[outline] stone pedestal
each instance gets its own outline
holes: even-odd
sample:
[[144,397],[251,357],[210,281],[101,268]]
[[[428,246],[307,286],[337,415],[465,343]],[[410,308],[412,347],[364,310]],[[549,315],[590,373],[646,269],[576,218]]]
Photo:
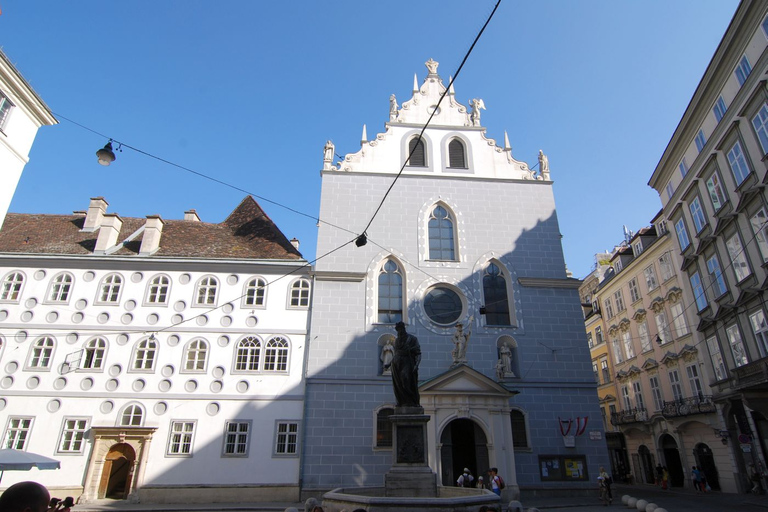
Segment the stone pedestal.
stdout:
[[393,462],[389,472],[385,474],[385,497],[437,497],[437,480],[436,475],[428,465],[427,446],[427,433],[426,428],[429,418],[421,407],[397,407],[390,419],[393,425]]

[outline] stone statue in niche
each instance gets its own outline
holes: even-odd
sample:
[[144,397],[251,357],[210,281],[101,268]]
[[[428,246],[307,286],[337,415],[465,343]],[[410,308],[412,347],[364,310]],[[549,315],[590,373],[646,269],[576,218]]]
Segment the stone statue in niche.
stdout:
[[333,160],[335,153],[335,146],[329,139],[324,146],[323,166],[323,170],[330,170],[332,165]]
[[394,347],[391,339],[388,339],[382,347],[381,352],[380,359],[382,363],[383,373],[389,373],[391,364],[394,356]]
[[396,97],[393,93],[390,97],[390,109],[389,111],[390,121],[394,121],[397,119],[398,113],[398,106],[397,102]]
[[538,158],[539,162],[539,168],[541,175],[541,179],[546,180],[550,180],[550,173],[549,168],[548,157],[540,149]]
[[501,359],[499,359],[494,367],[496,375],[496,379],[500,381],[504,379],[504,367],[503,363]]
[[480,110],[486,108],[482,99],[471,99],[470,102],[471,110],[470,114],[470,118],[472,126],[480,126]]
[[416,337],[406,332],[405,324],[401,321],[396,324],[397,337],[394,344],[394,355],[389,365],[385,366],[384,370],[391,369],[392,380],[397,407],[420,407],[420,400],[418,388],[418,369],[421,359],[420,345]]
[[471,335],[471,325],[474,317],[470,316],[468,323],[468,329],[464,331],[462,323],[456,323],[455,330],[452,340],[454,344],[454,348],[452,352],[453,362],[454,365],[467,362],[466,355],[468,342]]
[[500,357],[499,361],[501,364],[505,378],[509,376],[513,377],[515,376],[512,367],[513,362],[512,359],[512,351],[510,347],[507,343],[501,345],[499,351]]

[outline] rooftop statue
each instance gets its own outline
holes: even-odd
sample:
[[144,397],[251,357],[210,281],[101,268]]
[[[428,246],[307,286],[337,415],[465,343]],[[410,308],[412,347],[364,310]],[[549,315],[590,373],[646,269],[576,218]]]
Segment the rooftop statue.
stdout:
[[390,112],[389,110],[390,117],[390,121],[392,121],[396,120],[398,113],[398,106],[397,102],[396,97],[393,93],[390,97]]
[[539,162],[539,168],[541,175],[542,180],[550,180],[550,173],[549,168],[548,157],[540,149],[538,158]]
[[407,333],[404,322],[398,322],[396,326],[397,336],[394,346],[394,356],[389,364],[384,366],[385,371],[391,367],[392,378],[397,407],[419,407],[420,398],[418,388],[418,369],[421,359],[420,345],[416,337]]
[[425,64],[428,70],[430,76],[431,75],[435,75],[437,74],[437,70],[439,63],[430,58]]
[[473,126],[480,126],[480,110],[486,108],[482,99],[472,99],[470,102],[471,110],[470,115],[470,119]]
[[333,159],[335,152],[335,146],[329,139],[324,146],[323,166],[323,170],[330,170],[332,165]]

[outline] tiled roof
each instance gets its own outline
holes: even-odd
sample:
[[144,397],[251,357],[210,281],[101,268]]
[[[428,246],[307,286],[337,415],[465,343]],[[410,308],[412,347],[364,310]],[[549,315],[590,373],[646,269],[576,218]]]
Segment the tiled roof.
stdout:
[[[218,224],[185,220],[164,220],[159,249],[150,258],[172,257],[216,259],[276,259],[297,260],[303,257],[251,196],[247,196],[223,222]],[[0,253],[16,253],[82,255],[92,254],[99,231],[81,232],[85,215],[12,214],[8,213],[0,233]],[[146,223],[145,218],[120,217],[123,222],[118,238],[118,244],[123,246],[113,254],[119,256],[138,255],[141,244],[142,233],[131,241],[124,241]]]

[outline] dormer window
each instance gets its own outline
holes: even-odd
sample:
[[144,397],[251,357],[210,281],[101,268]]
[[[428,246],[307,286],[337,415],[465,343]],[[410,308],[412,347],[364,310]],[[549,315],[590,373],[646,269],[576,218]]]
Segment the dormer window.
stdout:
[[408,147],[410,158],[408,161],[408,166],[413,167],[426,167],[427,165],[425,147],[423,139],[416,137],[410,140]]
[[617,273],[621,271],[623,267],[622,264],[621,260],[620,259],[616,261],[614,265],[614,268],[616,272]]
[[643,251],[643,248],[642,241],[637,241],[636,243],[632,245],[633,253],[635,257],[639,256]]

